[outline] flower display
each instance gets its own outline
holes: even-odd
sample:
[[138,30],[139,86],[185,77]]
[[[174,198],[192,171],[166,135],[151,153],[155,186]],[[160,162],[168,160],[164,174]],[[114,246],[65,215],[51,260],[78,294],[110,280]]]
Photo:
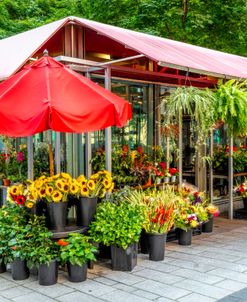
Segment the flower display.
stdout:
[[8,188],[7,195],[7,199],[9,202],[14,203],[20,206],[24,206],[31,209],[36,202],[38,195],[37,197],[37,193],[33,192],[30,191],[30,187],[32,183],[31,181],[28,181],[22,184],[12,186]]
[[114,183],[112,179],[111,175],[108,171],[104,170],[98,172],[94,174],[88,179],[83,175],[81,175],[77,178],[77,182],[79,185],[79,190],[78,190],[72,195],[76,195],[78,197],[96,197],[103,198],[106,194],[107,193],[111,193],[114,188]]
[[238,186],[236,187],[234,191],[240,195],[244,198],[247,198],[247,180],[246,180]]
[[218,207],[212,204],[210,204],[205,208],[208,213],[209,217],[210,216],[218,217],[219,215],[219,211]]

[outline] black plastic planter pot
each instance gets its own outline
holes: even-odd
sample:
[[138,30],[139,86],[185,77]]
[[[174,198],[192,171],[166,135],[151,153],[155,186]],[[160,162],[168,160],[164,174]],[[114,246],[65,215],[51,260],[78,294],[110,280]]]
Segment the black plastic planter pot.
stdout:
[[125,250],[121,248],[115,246],[111,246],[112,270],[126,271],[131,271],[136,266],[137,262],[137,255],[138,245],[139,244],[136,243],[132,244]]
[[52,203],[48,203],[47,207],[49,220],[49,228],[52,230],[59,232],[64,231],[66,225],[67,209],[67,202],[50,202]]
[[144,254],[148,254],[149,250],[148,243],[148,235],[145,230],[142,230],[140,237],[139,243],[140,245],[140,252]]
[[213,232],[213,217],[214,216],[210,217],[208,221],[202,225],[202,232],[208,233]]
[[4,260],[0,259],[0,274],[6,272],[6,266],[3,261]]
[[47,286],[52,285],[57,283],[58,271],[58,267],[56,259],[48,264],[43,264],[39,266],[39,270],[38,277],[40,286],[41,285]]
[[247,211],[247,198],[242,197],[244,198],[242,198],[243,200],[244,209],[246,209]]
[[96,212],[97,202],[97,197],[80,197],[79,200],[76,205],[77,225],[87,227],[93,219],[94,216]]
[[165,250],[165,246],[167,234],[165,233],[161,234],[157,233],[148,233],[148,239],[149,245],[148,243],[149,249],[149,260],[156,261],[160,261],[164,260]]
[[25,260],[22,260],[18,258],[12,263],[12,269],[11,274],[12,272],[12,278],[15,280],[24,280],[28,278],[29,278],[29,271],[27,267],[26,262]]
[[68,280],[71,282],[81,282],[86,280],[87,276],[87,263],[85,263],[81,266],[77,265],[73,265],[70,263],[67,264],[68,272]]
[[178,231],[178,241],[179,245],[191,245],[192,239],[192,229],[191,229],[187,231],[180,229]]

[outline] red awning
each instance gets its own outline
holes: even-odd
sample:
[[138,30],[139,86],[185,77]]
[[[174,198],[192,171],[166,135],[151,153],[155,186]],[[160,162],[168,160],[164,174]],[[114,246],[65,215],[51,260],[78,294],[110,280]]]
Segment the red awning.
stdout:
[[123,127],[132,116],[130,104],[128,102],[79,74],[66,67],[62,64],[47,56],[41,58],[35,62],[26,66],[19,72],[0,84],[0,133],[9,136],[20,137],[27,136],[50,129],[55,131],[79,133],[99,130],[111,126]]
[[72,20],[78,24],[91,29],[120,43],[130,48],[163,65],[185,70],[189,69],[194,72],[213,75],[221,77],[227,76],[228,77],[247,78],[247,58],[235,55],[233,55],[188,44],[141,33],[113,26],[75,17],[69,17],[12,37],[6,39],[0,40],[0,80],[7,77],[12,74],[25,63],[27,59],[40,49],[45,42],[57,31],[64,25],[68,23]]

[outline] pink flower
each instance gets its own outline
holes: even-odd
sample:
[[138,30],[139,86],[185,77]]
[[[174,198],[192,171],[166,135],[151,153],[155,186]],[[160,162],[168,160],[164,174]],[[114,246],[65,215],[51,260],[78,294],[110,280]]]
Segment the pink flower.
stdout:
[[17,159],[16,157],[17,161],[21,162],[24,161],[24,155],[21,151],[17,153]]

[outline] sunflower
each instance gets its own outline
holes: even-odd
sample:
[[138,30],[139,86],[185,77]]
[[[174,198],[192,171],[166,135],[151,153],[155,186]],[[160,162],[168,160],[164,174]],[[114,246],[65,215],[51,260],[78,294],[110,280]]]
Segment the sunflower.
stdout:
[[70,190],[71,194],[75,195],[79,190],[79,185],[76,180],[73,180],[72,185],[71,183]]
[[93,180],[94,180],[98,179],[100,175],[98,174],[100,173],[96,173],[92,175],[91,175],[90,179]]
[[104,182],[102,182],[105,189],[109,189],[111,187],[112,183],[112,182],[111,178],[107,177],[102,181]]
[[63,186],[62,190],[61,191],[65,193],[68,193],[70,189],[70,187],[68,183],[65,183]]
[[13,186],[9,188],[9,193],[15,195],[16,196],[20,194],[19,186]]
[[32,208],[34,204],[31,202],[26,202],[25,207],[26,205],[26,207],[31,209]]
[[87,188],[91,191],[93,191],[95,188],[95,184],[94,180],[90,179],[87,183]]
[[43,184],[43,181],[39,179],[35,181],[35,185],[37,188],[41,188]]
[[57,179],[55,183],[57,188],[61,190],[63,190],[64,182],[60,179],[58,179],[58,181]]
[[88,197],[89,195],[89,190],[85,184],[83,187],[82,185],[81,192],[81,196],[84,197]]
[[34,200],[38,199],[39,194],[36,188],[32,188],[32,190],[30,187],[29,191],[31,195]]
[[53,190],[55,191],[52,193],[52,201],[55,202],[60,202],[61,201],[63,196],[61,192],[57,190]]
[[103,172],[106,176],[111,177],[111,173],[109,171],[105,170],[103,170]]
[[82,173],[77,179],[78,182],[87,181],[87,179]]
[[54,190],[52,186],[46,186],[46,190],[45,188],[46,192],[46,195],[50,197],[52,194]]
[[38,194],[40,198],[44,198],[46,195],[46,189],[44,188],[39,188],[38,190]]
[[61,177],[67,179],[71,179],[71,177],[68,173],[62,172],[61,175]]

